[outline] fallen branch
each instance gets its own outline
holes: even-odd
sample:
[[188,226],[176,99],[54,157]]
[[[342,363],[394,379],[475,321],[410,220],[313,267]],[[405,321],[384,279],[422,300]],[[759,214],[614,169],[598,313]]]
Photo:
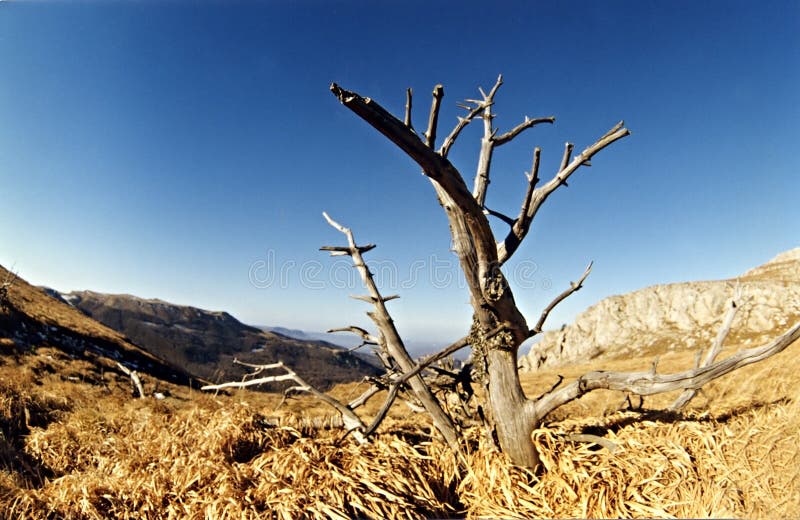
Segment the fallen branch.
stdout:
[[762,346],[748,349],[742,349],[721,361],[679,373],[663,375],[653,373],[653,371],[624,373],[617,372],[595,371],[587,373],[569,385],[547,395],[536,402],[531,402],[538,417],[543,418],[557,408],[594,390],[601,389],[616,390],[642,396],[687,389],[698,389],[709,382],[742,367],[765,359],[782,351],[800,338],[800,321],[774,341]]
[[129,369],[117,361],[117,367],[124,373],[129,376],[135,389],[138,393],[140,398],[144,398],[145,396],[144,390],[140,379],[136,371]]
[[245,380],[238,382],[229,382],[213,385],[207,385],[200,388],[205,391],[218,390],[229,388],[242,388],[274,382],[293,381],[298,384],[291,389],[300,392],[307,392],[334,408],[340,413],[346,431],[353,434],[359,444],[364,444],[368,442],[363,432],[368,429],[363,421],[354,413],[352,409],[309,384],[283,363],[279,362],[267,365],[253,365],[236,361],[235,363],[255,369],[254,375],[266,370],[283,369],[286,373],[277,375]]
[[609,440],[599,436],[590,434],[570,434],[565,437],[568,441],[595,444],[607,449],[611,454],[615,453],[618,448],[617,444]]

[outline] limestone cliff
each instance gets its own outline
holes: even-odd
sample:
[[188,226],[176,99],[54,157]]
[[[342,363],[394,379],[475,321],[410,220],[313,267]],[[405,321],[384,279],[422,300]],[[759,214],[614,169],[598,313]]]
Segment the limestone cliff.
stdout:
[[596,358],[645,355],[651,353],[697,348],[712,341],[722,320],[726,301],[731,298],[737,284],[741,287],[742,303],[728,342],[754,345],[780,333],[800,319],[800,247],[779,255],[768,263],[748,271],[736,279],[716,281],[679,283],[653,286],[623,295],[606,298],[579,315],[574,323],[559,331],[547,331],[539,343],[533,345],[529,354],[520,358],[520,366],[523,371],[534,371],[540,367],[565,365]]

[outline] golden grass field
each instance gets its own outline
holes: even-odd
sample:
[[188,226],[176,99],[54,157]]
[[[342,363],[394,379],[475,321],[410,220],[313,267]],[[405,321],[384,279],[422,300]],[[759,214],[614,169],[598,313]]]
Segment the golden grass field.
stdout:
[[[210,395],[162,383],[159,388],[172,394],[164,400],[131,398],[128,380],[52,349],[40,348],[34,353],[0,355],[0,514],[8,518],[247,518],[604,517],[713,517],[792,518],[800,512],[800,343],[773,358],[738,371],[708,386],[684,415],[617,411],[625,396],[612,392],[595,392],[557,411],[533,437],[546,467],[537,474],[508,466],[502,455],[483,445],[477,432],[471,432],[465,470],[460,470],[454,456],[430,434],[429,421],[398,404],[371,444],[361,447],[338,430],[311,427],[307,418],[332,416],[329,410],[309,399],[294,399],[275,410],[280,396],[238,390],[230,395]],[[585,366],[525,375],[525,389],[531,396],[547,390],[562,373],[567,381],[593,367]],[[658,371],[675,371],[693,365],[694,353],[663,355]],[[604,436],[618,447],[613,451],[565,437],[573,432]],[[602,369],[647,369],[653,359],[607,361]],[[670,402],[670,395],[644,400],[645,411]],[[354,383],[334,389],[339,396],[355,395],[360,389]],[[153,381],[144,380],[147,391],[153,391]]]

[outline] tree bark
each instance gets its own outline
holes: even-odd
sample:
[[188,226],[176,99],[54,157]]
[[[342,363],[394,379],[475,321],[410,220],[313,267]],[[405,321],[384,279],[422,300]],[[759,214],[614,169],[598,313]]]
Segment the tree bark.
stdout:
[[532,431],[538,426],[534,412],[521,387],[518,375],[516,351],[495,349],[488,352],[488,400],[494,426],[501,451],[507,454],[515,465],[533,468],[539,465],[540,458],[531,438]]

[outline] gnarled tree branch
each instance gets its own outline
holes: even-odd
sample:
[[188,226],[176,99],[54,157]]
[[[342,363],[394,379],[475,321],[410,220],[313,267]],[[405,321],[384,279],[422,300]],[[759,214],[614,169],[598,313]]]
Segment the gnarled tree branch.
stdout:
[[542,418],[557,408],[589,392],[599,389],[615,390],[643,396],[685,389],[699,389],[707,383],[744,366],[761,361],[782,351],[800,338],[800,323],[797,323],[782,335],[771,342],[759,347],[743,349],[720,361],[679,373],[662,375],[651,371],[626,373],[599,371],[589,372],[567,386],[546,395],[536,402],[531,403],[537,417]]
[[[522,205],[526,210],[523,218],[519,218],[506,237],[502,242],[497,244],[497,251],[498,261],[502,265],[512,256],[526,236],[533,220],[540,207],[555,190],[562,185],[566,184],[567,179],[582,166],[586,165],[594,155],[616,141],[630,135],[630,131],[623,127],[624,123],[620,122],[608,132],[569,162],[572,150],[571,144],[567,143],[562,161],[562,166],[552,179],[542,186],[533,190],[529,197],[527,193]],[[531,185],[532,180],[529,180],[529,190]]]
[[[393,359],[404,373],[413,370],[415,366],[404,345],[389,313],[385,305],[386,298],[382,297],[364,260],[360,249],[356,244],[352,231],[332,219],[326,212],[322,214],[329,224],[347,237],[349,248],[349,254],[362,279],[363,284],[367,288],[374,310],[368,314],[381,332],[383,340],[380,345],[385,347],[385,353]],[[444,411],[430,390],[421,377],[418,375],[411,378],[408,382],[417,398],[431,416],[436,427],[443,436],[450,447],[456,452],[460,452],[459,436],[451,419]]]

